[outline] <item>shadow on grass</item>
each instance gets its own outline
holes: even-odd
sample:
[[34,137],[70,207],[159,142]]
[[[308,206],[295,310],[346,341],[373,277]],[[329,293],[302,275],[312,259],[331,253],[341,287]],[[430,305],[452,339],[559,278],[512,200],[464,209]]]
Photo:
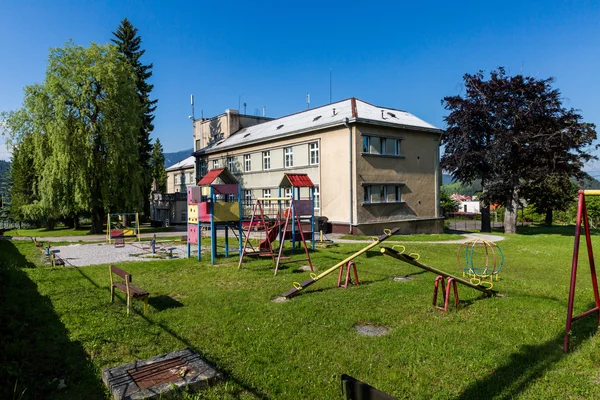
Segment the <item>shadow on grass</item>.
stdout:
[[[475,399],[511,399],[517,397],[523,392],[534,382],[541,377],[556,363],[569,355],[563,352],[563,346],[564,332],[560,332],[553,338],[538,345],[526,345],[521,347],[518,352],[511,355],[506,363],[492,372],[486,377],[468,386],[458,398],[462,400]],[[597,319],[589,316],[573,325],[571,341],[571,348],[575,348],[587,340],[598,328]]]
[[163,311],[169,309],[183,307],[183,304],[169,296],[165,295],[161,295],[159,296],[150,296],[148,300],[149,305],[158,311]]
[[[100,399],[105,398],[105,391],[99,375],[79,342],[70,341],[68,332],[56,313],[50,300],[38,292],[37,287],[24,272],[22,268],[35,268],[9,240],[1,240],[0,245],[0,322],[0,389],[0,398],[7,399],[73,398]],[[66,388],[59,390],[58,385],[63,378]]]

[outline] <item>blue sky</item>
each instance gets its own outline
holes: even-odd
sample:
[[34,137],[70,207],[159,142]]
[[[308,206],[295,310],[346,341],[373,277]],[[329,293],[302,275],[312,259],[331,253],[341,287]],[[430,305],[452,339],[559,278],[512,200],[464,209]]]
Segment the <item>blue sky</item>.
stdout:
[[[159,99],[153,136],[160,139],[167,153],[193,147],[190,102],[190,93],[195,95],[197,116],[212,117],[246,102],[248,115],[266,107],[268,117],[279,117],[306,109],[306,93],[310,93],[312,107],[328,103],[330,95],[329,77],[332,70],[332,101],[355,97],[376,105],[405,110],[443,129],[446,112],[439,101],[444,97],[461,93],[463,74],[505,66],[511,74],[523,73],[543,78],[554,76],[567,106],[579,109],[587,122],[595,122],[600,133],[600,48],[600,1],[506,1],[502,2],[396,1],[361,2],[345,1],[260,2],[97,1],[4,1],[0,9],[0,111],[20,108],[24,86],[43,80],[49,48],[62,46],[70,39],[80,45],[108,42],[122,19],[126,17],[138,28],[146,54],[141,61],[154,64],[153,97]],[[0,142],[0,158],[8,159],[9,155]]]

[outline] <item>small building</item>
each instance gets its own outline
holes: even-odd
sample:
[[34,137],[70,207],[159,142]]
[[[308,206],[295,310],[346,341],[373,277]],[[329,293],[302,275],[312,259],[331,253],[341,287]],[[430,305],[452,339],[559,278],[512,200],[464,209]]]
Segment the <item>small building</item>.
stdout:
[[176,193],[187,193],[187,187],[196,184],[195,175],[195,156],[191,156],[171,166],[166,168],[167,182],[167,194]]

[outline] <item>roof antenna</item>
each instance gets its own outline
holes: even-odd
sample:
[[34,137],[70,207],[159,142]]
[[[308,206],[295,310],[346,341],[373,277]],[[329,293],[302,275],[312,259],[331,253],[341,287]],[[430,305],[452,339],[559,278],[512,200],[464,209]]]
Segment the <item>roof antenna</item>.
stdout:
[[306,96],[307,105],[307,109],[310,109],[310,93],[307,93]]
[[193,121],[195,121],[194,108],[194,96],[192,93],[190,96],[191,108],[191,110],[192,114],[188,117]]
[[247,103],[245,102],[243,103],[244,109],[244,115],[246,115],[246,111]]

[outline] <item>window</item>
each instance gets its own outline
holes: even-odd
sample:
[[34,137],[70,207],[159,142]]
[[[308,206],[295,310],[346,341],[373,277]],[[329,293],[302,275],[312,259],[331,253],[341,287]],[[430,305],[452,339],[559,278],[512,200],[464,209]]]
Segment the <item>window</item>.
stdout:
[[227,157],[227,164],[229,171],[233,172],[234,170],[234,157]]
[[270,170],[271,167],[270,162],[270,151],[265,151],[262,153],[263,159],[263,170]]
[[244,190],[244,200],[246,203],[248,205],[252,203],[252,190]]
[[401,195],[401,185],[377,184],[373,184],[369,185],[364,185],[364,204],[381,203],[398,203],[402,202]]
[[197,139],[195,142],[195,148],[196,152],[198,150],[200,150],[200,139]]
[[[269,189],[263,189],[263,198],[271,198],[271,190]],[[265,201],[266,206],[267,205],[270,205],[270,201]]]
[[319,188],[320,187],[316,186],[314,188],[314,208],[316,209],[320,209],[320,193]]
[[250,172],[251,170],[251,156],[250,154],[246,154],[245,156],[244,154],[244,171],[246,172]]
[[185,210],[181,212],[181,222],[187,222],[187,210]]
[[188,176],[186,181],[188,184],[189,185],[193,184],[193,181],[192,172],[188,172]]
[[217,159],[215,160],[213,160],[213,169],[218,169],[219,167],[219,160]]
[[[284,197],[291,198],[292,198],[293,194],[293,189],[290,187],[286,188],[285,187],[284,193]],[[285,202],[287,207],[291,206],[291,200],[289,200]]]
[[319,142],[309,143],[309,161],[310,165],[315,165],[319,164]]
[[179,175],[175,175],[174,178],[175,185],[178,185],[179,183],[179,177],[180,179]]
[[293,167],[293,148],[291,147],[288,147],[284,148],[284,156],[285,166],[286,168]]
[[199,162],[199,176],[203,177],[207,172],[207,165],[206,161],[203,160]]
[[228,197],[227,201],[230,202],[235,202],[237,200],[237,196],[234,194],[229,194]]
[[383,155],[392,156],[401,156],[400,147],[400,143],[401,139],[387,138],[383,137],[369,136],[363,136],[363,154]]

